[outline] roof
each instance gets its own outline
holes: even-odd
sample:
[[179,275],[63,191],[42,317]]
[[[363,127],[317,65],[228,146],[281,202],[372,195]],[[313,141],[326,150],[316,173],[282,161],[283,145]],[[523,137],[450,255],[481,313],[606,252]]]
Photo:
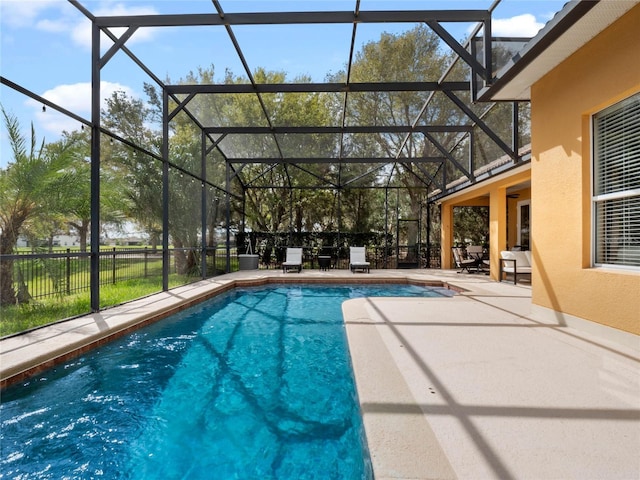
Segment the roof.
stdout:
[[640,0],[577,0],[568,2],[525,46],[510,62],[497,72],[496,79],[490,87],[486,88],[479,93],[479,100],[484,101],[530,100],[531,86],[604,30],[640,2]]

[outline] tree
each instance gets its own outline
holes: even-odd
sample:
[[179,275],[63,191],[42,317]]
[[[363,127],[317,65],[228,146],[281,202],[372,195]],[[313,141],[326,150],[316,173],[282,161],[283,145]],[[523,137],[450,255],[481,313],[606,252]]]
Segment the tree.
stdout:
[[[200,145],[199,136],[193,126],[185,121],[173,124],[169,148],[169,160],[176,168],[170,169],[169,186],[169,232],[175,255],[177,272],[181,274],[191,274],[200,267],[194,247],[200,246],[201,232],[200,207],[201,203],[202,183],[195,178],[200,175]],[[128,201],[123,205],[123,211],[145,229],[152,240],[157,240],[162,231],[163,197],[162,162],[143,151],[118,142],[105,146],[102,179],[108,179],[119,184],[122,197]],[[124,92],[116,91],[107,101],[107,107],[102,113],[105,127],[132,143],[152,153],[160,152],[162,133],[147,127],[158,116],[160,105],[155,88],[145,84],[145,90],[149,98],[149,104],[129,96]]]
[[[220,148],[228,158],[249,158],[256,157],[273,158],[274,164],[255,163],[243,165],[232,187],[234,193],[246,197],[245,212],[248,225],[254,230],[277,232],[291,228],[297,231],[309,231],[327,225],[334,197],[328,182],[322,181],[332,175],[331,166],[324,164],[306,164],[302,167],[277,164],[281,151],[285,157],[298,156],[321,157],[332,156],[336,148],[334,137],[326,135],[309,135],[288,134],[279,136],[275,140],[273,135],[230,135],[220,140]],[[300,126],[311,125],[328,125],[332,123],[332,112],[324,95],[311,93],[276,93],[261,95],[262,103],[258,102],[254,94],[198,95],[189,104],[189,109],[199,118],[215,119],[217,125],[263,126],[267,125],[264,109],[274,125]],[[184,156],[188,135],[199,139],[199,133],[187,115],[181,113],[174,118],[173,127],[176,134],[171,137],[172,145],[182,144],[182,153],[174,158],[189,159],[193,156],[198,159],[199,143],[193,145],[194,150]],[[225,189],[225,160],[220,154],[212,153],[207,168],[207,178],[221,188]],[[252,74],[257,83],[282,83],[286,81],[286,73],[258,69]],[[214,82],[214,68],[189,73],[180,83],[194,84]],[[236,77],[227,70],[223,80],[225,84],[244,83],[247,79]],[[310,78],[303,76],[293,80],[300,83],[311,82]],[[328,190],[311,190],[306,187],[321,186]]]
[[[378,41],[367,43],[355,57],[351,72],[351,82],[438,81],[454,57],[440,50],[440,38],[425,25],[420,25],[400,35],[383,33]],[[384,171],[391,177],[387,182],[390,186],[403,187],[407,201],[399,203],[398,214],[399,218],[418,219],[428,186],[422,180],[425,176],[410,159],[425,156],[443,156],[437,146],[449,147],[455,139],[455,134],[410,135],[378,133],[371,138],[363,135],[352,135],[353,144],[349,146],[351,151],[373,156],[394,158],[400,151],[397,164]],[[356,123],[373,125],[422,124],[459,124],[464,115],[442,92],[408,92],[378,92],[369,94],[351,95],[349,103],[350,115],[355,118]],[[408,244],[416,244],[418,236],[417,224],[411,223],[405,235]],[[422,164],[420,168],[435,178],[438,172],[439,164]],[[333,81],[338,81],[346,75],[341,71]],[[456,70],[453,75],[461,74]]]
[[454,242],[459,245],[473,244],[474,245],[486,245],[489,241],[489,207],[484,207],[462,206],[454,208],[453,220],[454,224]]
[[[0,169],[0,233],[0,254],[9,255],[13,253],[19,236],[23,231],[26,223],[44,213],[53,211],[52,200],[62,191],[69,191],[73,186],[72,180],[65,171],[73,161],[75,152],[73,142],[62,143],[57,150],[48,150],[43,140],[38,148],[34,126],[32,124],[30,142],[22,135],[18,118],[2,109],[2,113],[10,144],[13,158],[4,169]],[[15,304],[18,300],[13,285],[13,260],[3,260],[0,264],[0,305]]]
[[88,234],[90,224],[91,210],[90,206],[91,200],[90,164],[87,160],[89,156],[88,146],[89,142],[88,133],[79,132],[68,133],[63,131],[63,138],[57,142],[50,143],[47,148],[53,154],[62,151],[68,143],[74,145],[75,161],[66,167],[65,174],[74,186],[71,190],[57,192],[54,202],[53,209],[61,218],[61,223],[69,228],[75,229],[79,237],[81,251],[85,252],[87,248]]
[[[103,208],[103,221],[125,220],[129,219],[140,226],[148,235],[154,247],[158,242],[162,231],[162,166],[161,162],[139,150],[117,142],[103,141],[101,145],[102,152],[101,185],[101,206],[107,205],[111,214],[107,215]],[[156,109],[161,108],[155,90],[146,84],[144,88],[152,102],[148,107],[143,101],[129,96],[124,91],[116,91],[106,101],[106,108],[102,113],[104,126],[121,137],[153,153],[159,153],[162,139],[161,133],[148,127],[157,117]]]

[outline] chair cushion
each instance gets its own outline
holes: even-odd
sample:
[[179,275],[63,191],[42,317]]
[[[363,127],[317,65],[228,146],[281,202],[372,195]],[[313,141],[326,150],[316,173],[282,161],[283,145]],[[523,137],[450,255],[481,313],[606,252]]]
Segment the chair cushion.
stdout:
[[298,265],[302,263],[302,248],[287,248],[286,255],[286,261],[282,265]]
[[525,251],[514,251],[516,262],[518,269],[522,267],[530,267],[531,265]]
[[[530,260],[530,251],[501,251],[501,259],[511,260],[515,260],[516,262],[515,268],[518,273],[531,273],[532,271]],[[502,269],[504,272],[513,273],[514,269],[512,262],[504,262]]]

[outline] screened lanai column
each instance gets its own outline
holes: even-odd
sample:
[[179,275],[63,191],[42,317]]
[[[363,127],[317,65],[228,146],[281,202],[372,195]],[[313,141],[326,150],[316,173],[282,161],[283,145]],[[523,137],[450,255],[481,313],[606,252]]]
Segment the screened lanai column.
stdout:
[[449,269],[452,265],[451,249],[453,245],[453,205],[449,203],[443,203],[441,206],[441,269]]
[[167,89],[163,87],[163,128],[161,153],[163,162],[162,179],[162,257],[163,261],[162,266],[162,275],[163,291],[169,290],[169,264],[170,260],[169,249],[169,172],[169,125],[168,112],[169,102]]
[[495,187],[490,190],[490,211],[489,215],[490,249],[490,277],[494,280],[499,280],[500,262],[500,252],[506,249],[507,239],[507,190],[505,185],[500,187]]
[[100,95],[101,74],[100,55],[100,31],[95,22],[92,22],[92,62],[91,107],[91,218],[90,229],[91,233],[90,244],[91,255],[90,260],[90,296],[91,310],[96,313],[100,308],[100,179]]

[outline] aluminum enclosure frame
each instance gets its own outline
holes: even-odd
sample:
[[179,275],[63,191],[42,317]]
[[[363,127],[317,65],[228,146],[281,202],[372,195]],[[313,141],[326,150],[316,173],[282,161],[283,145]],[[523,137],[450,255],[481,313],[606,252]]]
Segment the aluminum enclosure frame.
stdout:
[[[350,164],[355,163],[372,164],[366,174],[374,174],[387,165],[392,172],[398,164],[407,164],[433,202],[447,194],[449,188],[445,170],[448,164],[471,185],[475,183],[473,159],[469,158],[465,165],[455,158],[451,149],[439,143],[432,134],[442,132],[458,133],[457,146],[466,138],[469,142],[470,158],[474,149],[474,129],[481,129],[516,165],[528,159],[518,155],[517,121],[510,146],[500,138],[483,118],[491,109],[491,104],[482,114],[476,114],[458,93],[473,92],[472,81],[448,81],[447,76],[457,61],[464,62],[469,70],[471,79],[481,79],[483,89],[489,88],[495,78],[492,57],[491,15],[500,0],[496,0],[488,10],[460,10],[360,11],[360,0],[354,0],[354,11],[303,12],[225,13],[219,0],[212,0],[212,6],[216,13],[205,14],[113,16],[96,16],[78,0],[67,0],[92,23],[92,63],[91,120],[85,120],[2,77],[2,83],[42,102],[90,127],[92,135],[91,152],[91,309],[99,311],[100,166],[100,135],[105,134],[162,162],[163,204],[163,290],[168,290],[169,220],[169,169],[182,170],[169,159],[169,125],[174,116],[183,111],[201,132],[202,158],[200,175],[183,171],[205,186],[213,188],[226,199],[226,218],[229,225],[231,198],[242,199],[232,192],[231,181],[238,181],[243,191],[249,188],[295,188],[293,184],[255,187],[251,180],[242,177],[243,166],[252,163],[293,167],[309,172],[305,165],[316,163]],[[233,27],[243,25],[299,25],[350,24],[353,30],[344,83],[301,83],[264,84],[256,82],[243,52],[233,32]],[[167,85],[126,46],[127,42],[140,27],[186,27],[190,26],[218,26],[225,28],[249,79],[249,84]],[[425,23],[455,53],[456,58],[438,81],[402,82],[351,82],[350,76],[355,50],[355,33],[358,25],[367,23]],[[162,122],[163,138],[161,152],[158,156],[102,127],[100,115],[101,71],[118,52],[124,52],[162,91],[163,107]],[[318,158],[301,156],[287,157],[280,147],[278,157],[237,158],[226,154],[219,142],[227,135],[271,135],[278,146],[277,134],[294,134],[339,134],[341,146],[345,135],[352,133],[404,134],[402,145],[391,157],[359,158],[342,156]],[[339,93],[345,95],[341,125],[300,127],[275,125],[260,96],[273,93]],[[429,96],[421,108],[420,114],[411,123],[386,126],[376,125],[347,125],[345,114],[350,95],[358,92],[428,92]],[[188,104],[199,95],[231,94],[255,95],[261,105],[267,127],[205,125]],[[466,121],[458,125],[422,125],[421,118],[436,93],[445,94],[462,113]],[[482,29],[482,54],[480,60],[469,51],[469,41],[462,45],[451,35],[443,24],[449,22],[477,23],[469,38],[475,38]],[[206,156],[214,148],[225,161],[226,181],[224,189],[209,182],[206,175]],[[412,134],[420,134],[439,151],[437,156],[406,158],[401,153]],[[318,181],[326,181],[326,185],[315,187],[340,190],[353,187],[353,179],[332,181],[318,177]],[[202,250],[206,249],[205,210],[210,201],[207,188],[203,188],[201,200],[202,210]],[[114,43],[106,52],[101,53],[101,33],[110,38]],[[424,164],[436,164],[443,173],[442,179],[424,169]],[[118,37],[112,33],[111,28],[126,28],[125,33]],[[513,119],[517,120],[517,105],[514,101]],[[227,271],[229,267],[229,251],[227,247]],[[395,188],[388,183],[383,188]]]

